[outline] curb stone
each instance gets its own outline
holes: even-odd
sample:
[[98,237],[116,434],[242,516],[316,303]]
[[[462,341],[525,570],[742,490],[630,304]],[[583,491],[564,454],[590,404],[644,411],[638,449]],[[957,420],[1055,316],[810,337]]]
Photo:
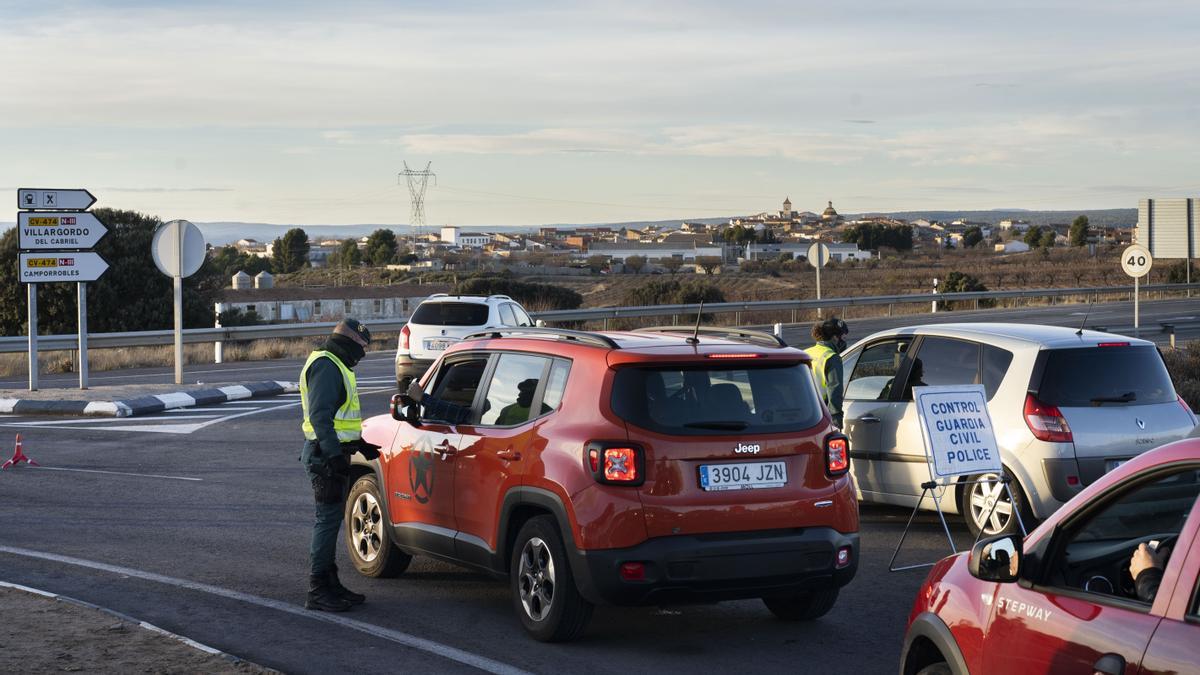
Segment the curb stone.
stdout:
[[155,625],[109,608],[98,605],[71,597],[15,583],[0,581],[0,587],[16,590],[77,606],[95,610],[109,615],[126,622],[131,623],[151,632],[159,634],[210,655],[218,656],[232,663],[250,663],[236,656],[178,634],[166,630]]
[[9,399],[0,399],[0,414],[128,417],[156,413],[171,409],[216,404],[237,400],[274,396],[299,392],[298,383],[277,381],[264,381],[151,395],[124,400],[102,401]]

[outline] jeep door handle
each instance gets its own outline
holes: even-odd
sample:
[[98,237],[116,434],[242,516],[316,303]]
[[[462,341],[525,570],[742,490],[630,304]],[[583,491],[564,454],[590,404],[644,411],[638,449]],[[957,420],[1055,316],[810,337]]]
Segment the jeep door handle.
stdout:
[[448,440],[444,440],[434,447],[435,452],[440,453],[441,457],[443,461],[457,453],[457,449],[452,446]]
[[500,459],[506,461],[517,461],[521,459],[521,453],[510,448],[495,454]]
[[879,423],[881,421],[878,417],[871,415],[866,415],[859,418],[850,421],[856,421],[867,424]]

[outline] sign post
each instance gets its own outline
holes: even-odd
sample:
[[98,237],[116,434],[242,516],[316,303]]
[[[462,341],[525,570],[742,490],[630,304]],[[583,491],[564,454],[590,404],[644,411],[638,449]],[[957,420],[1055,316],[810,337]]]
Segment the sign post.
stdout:
[[27,291],[29,346],[28,362],[30,391],[38,390],[37,317],[37,283],[75,282],[77,286],[79,373],[80,389],[87,389],[88,369],[86,303],[86,282],[97,280],[109,266],[98,254],[90,251],[107,233],[107,228],[87,211],[97,200],[89,191],[81,189],[21,188],[17,190],[19,243],[18,274],[20,282],[28,284]]
[[1133,244],[1124,250],[1121,257],[1121,267],[1126,274],[1134,279],[1134,327],[1135,337],[1140,337],[1140,299],[1139,284],[1140,278],[1148,274],[1153,264],[1153,258],[1149,250],[1140,244]]
[[[892,572],[931,566],[935,563],[929,563],[895,567],[895,561],[918,510],[927,493],[932,498],[952,551],[957,552],[947,521],[940,505],[940,494],[958,485],[983,483],[1003,485],[1013,509],[1011,517],[1015,517],[1023,533],[1025,526],[1009,487],[1009,480],[1004,474],[999,450],[987,406],[987,396],[983,385],[949,385],[945,386],[914,386],[913,392],[931,479],[921,484],[922,492],[889,564]],[[998,497],[989,499],[983,521],[991,520],[999,501]]]
[[[821,300],[821,268],[828,263],[830,256],[830,251],[828,246],[822,243],[818,242],[809,246],[807,253],[807,261],[816,269],[816,299]],[[822,317],[822,308],[818,307],[817,311],[818,317]]]
[[183,321],[182,316],[182,280],[196,272],[203,263],[205,256],[205,243],[202,233],[194,224],[185,220],[173,220],[162,225],[155,231],[152,243],[152,254],[155,264],[159,271],[173,279],[174,312],[174,330],[175,384],[182,384],[183,349],[182,340]]

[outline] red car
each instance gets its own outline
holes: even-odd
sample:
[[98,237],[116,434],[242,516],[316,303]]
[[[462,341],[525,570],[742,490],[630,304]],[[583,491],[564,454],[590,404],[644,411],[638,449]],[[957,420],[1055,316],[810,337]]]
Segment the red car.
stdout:
[[364,421],[364,438],[382,447],[379,460],[358,463],[346,513],[346,542],[355,567],[365,576],[380,577],[403,573],[413,555],[424,555],[475,568],[510,580],[514,609],[528,633],[540,640],[569,640],[584,630],[594,604],[657,604],[678,601],[759,598],[781,619],[811,619],[826,613],[857,570],[859,512],[848,472],[848,440],[835,430],[813,384],[807,355],[764,333],[713,329],[694,335],[665,329],[648,332],[601,333],[517,327],[472,335],[449,349],[423,378],[422,411],[395,396],[392,413]]
[[1200,468],[1200,437],[1172,443],[1134,458],[1086,488],[1023,540],[1014,534],[979,541],[970,552],[951,556],[936,564],[920,590],[911,613],[901,658],[901,672],[907,675],[939,673],[1200,673]]

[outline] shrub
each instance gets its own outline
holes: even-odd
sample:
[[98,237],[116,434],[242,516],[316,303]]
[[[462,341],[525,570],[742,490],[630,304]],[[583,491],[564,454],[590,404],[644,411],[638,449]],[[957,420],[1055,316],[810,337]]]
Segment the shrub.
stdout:
[[547,284],[516,281],[506,277],[491,276],[470,278],[460,282],[454,286],[453,293],[464,295],[488,295],[499,294],[508,295],[532,311],[567,309],[577,309],[582,303],[584,298],[577,292],[567,288]]
[[1163,357],[1177,392],[1193,411],[1200,411],[1200,340],[1195,340],[1187,343],[1183,348],[1163,350]]

